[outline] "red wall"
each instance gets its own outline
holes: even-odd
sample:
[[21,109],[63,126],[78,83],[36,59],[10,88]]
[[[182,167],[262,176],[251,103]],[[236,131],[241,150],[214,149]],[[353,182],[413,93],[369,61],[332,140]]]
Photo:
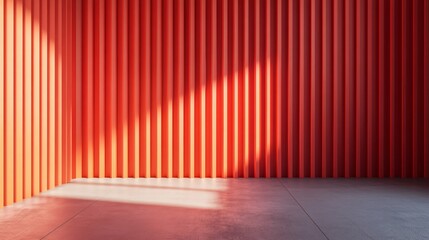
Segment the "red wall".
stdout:
[[67,157],[66,94],[66,84],[68,80],[64,70],[66,65],[65,54],[68,42],[65,38],[65,32],[66,15],[65,0],[50,1],[46,0],[0,0],[0,195],[0,207],[19,201],[66,182],[71,176],[67,176],[66,167],[67,163],[72,161]]
[[386,1],[299,0],[283,1],[206,0],[122,1],[76,0],[73,9],[73,74],[73,177],[274,177],[429,177],[428,88],[428,1],[420,0]]
[[78,177],[400,177],[429,177],[429,42],[429,2],[424,0],[381,1],[339,0],[232,0],[143,0],[56,0],[2,0],[0,4],[0,198],[0,206],[7,205]]

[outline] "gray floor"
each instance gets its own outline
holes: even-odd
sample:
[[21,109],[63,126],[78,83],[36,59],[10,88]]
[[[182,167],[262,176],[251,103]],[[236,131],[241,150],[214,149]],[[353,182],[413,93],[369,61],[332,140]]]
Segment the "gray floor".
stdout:
[[72,182],[32,198],[0,210],[0,239],[195,239],[366,239],[429,239],[429,180],[329,179],[77,179]]

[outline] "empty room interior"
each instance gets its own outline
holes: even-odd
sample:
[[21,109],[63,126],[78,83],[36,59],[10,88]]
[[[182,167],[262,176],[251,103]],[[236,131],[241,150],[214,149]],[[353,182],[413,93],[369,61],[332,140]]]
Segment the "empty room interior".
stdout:
[[368,239],[429,239],[429,0],[0,0],[0,240],[31,239],[90,240],[107,239],[267,239],[339,240]]

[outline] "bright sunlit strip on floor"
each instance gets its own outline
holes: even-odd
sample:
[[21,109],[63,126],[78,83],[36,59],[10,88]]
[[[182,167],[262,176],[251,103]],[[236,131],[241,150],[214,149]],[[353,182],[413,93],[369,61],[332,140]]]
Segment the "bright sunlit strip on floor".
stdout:
[[165,206],[194,208],[201,209],[220,209],[219,193],[225,189],[225,185],[211,180],[196,182],[190,180],[186,181],[181,181],[176,179],[175,184],[169,179],[76,179],[70,183],[46,192],[42,194],[42,196],[62,198],[66,198],[115,202]]

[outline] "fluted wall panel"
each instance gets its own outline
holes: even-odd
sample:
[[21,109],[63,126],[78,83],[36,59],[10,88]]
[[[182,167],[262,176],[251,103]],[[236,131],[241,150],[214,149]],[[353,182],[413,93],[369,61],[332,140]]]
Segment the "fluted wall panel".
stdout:
[[66,182],[68,178],[65,172],[66,160],[70,161],[66,153],[66,126],[63,117],[66,111],[64,88],[67,77],[64,72],[65,66],[65,54],[66,44],[63,36],[66,32],[65,23],[66,10],[64,0],[55,1],[41,0],[1,0],[0,5],[0,195],[0,207],[19,201]]
[[0,200],[0,206],[11,204],[78,177],[413,177],[429,177],[429,37],[429,2],[422,0],[289,0],[68,0],[1,0],[0,5]]
[[429,177],[428,90],[428,2],[423,0],[320,0],[173,0],[127,0],[77,0],[72,3],[73,87],[72,97],[73,177],[349,177]]

